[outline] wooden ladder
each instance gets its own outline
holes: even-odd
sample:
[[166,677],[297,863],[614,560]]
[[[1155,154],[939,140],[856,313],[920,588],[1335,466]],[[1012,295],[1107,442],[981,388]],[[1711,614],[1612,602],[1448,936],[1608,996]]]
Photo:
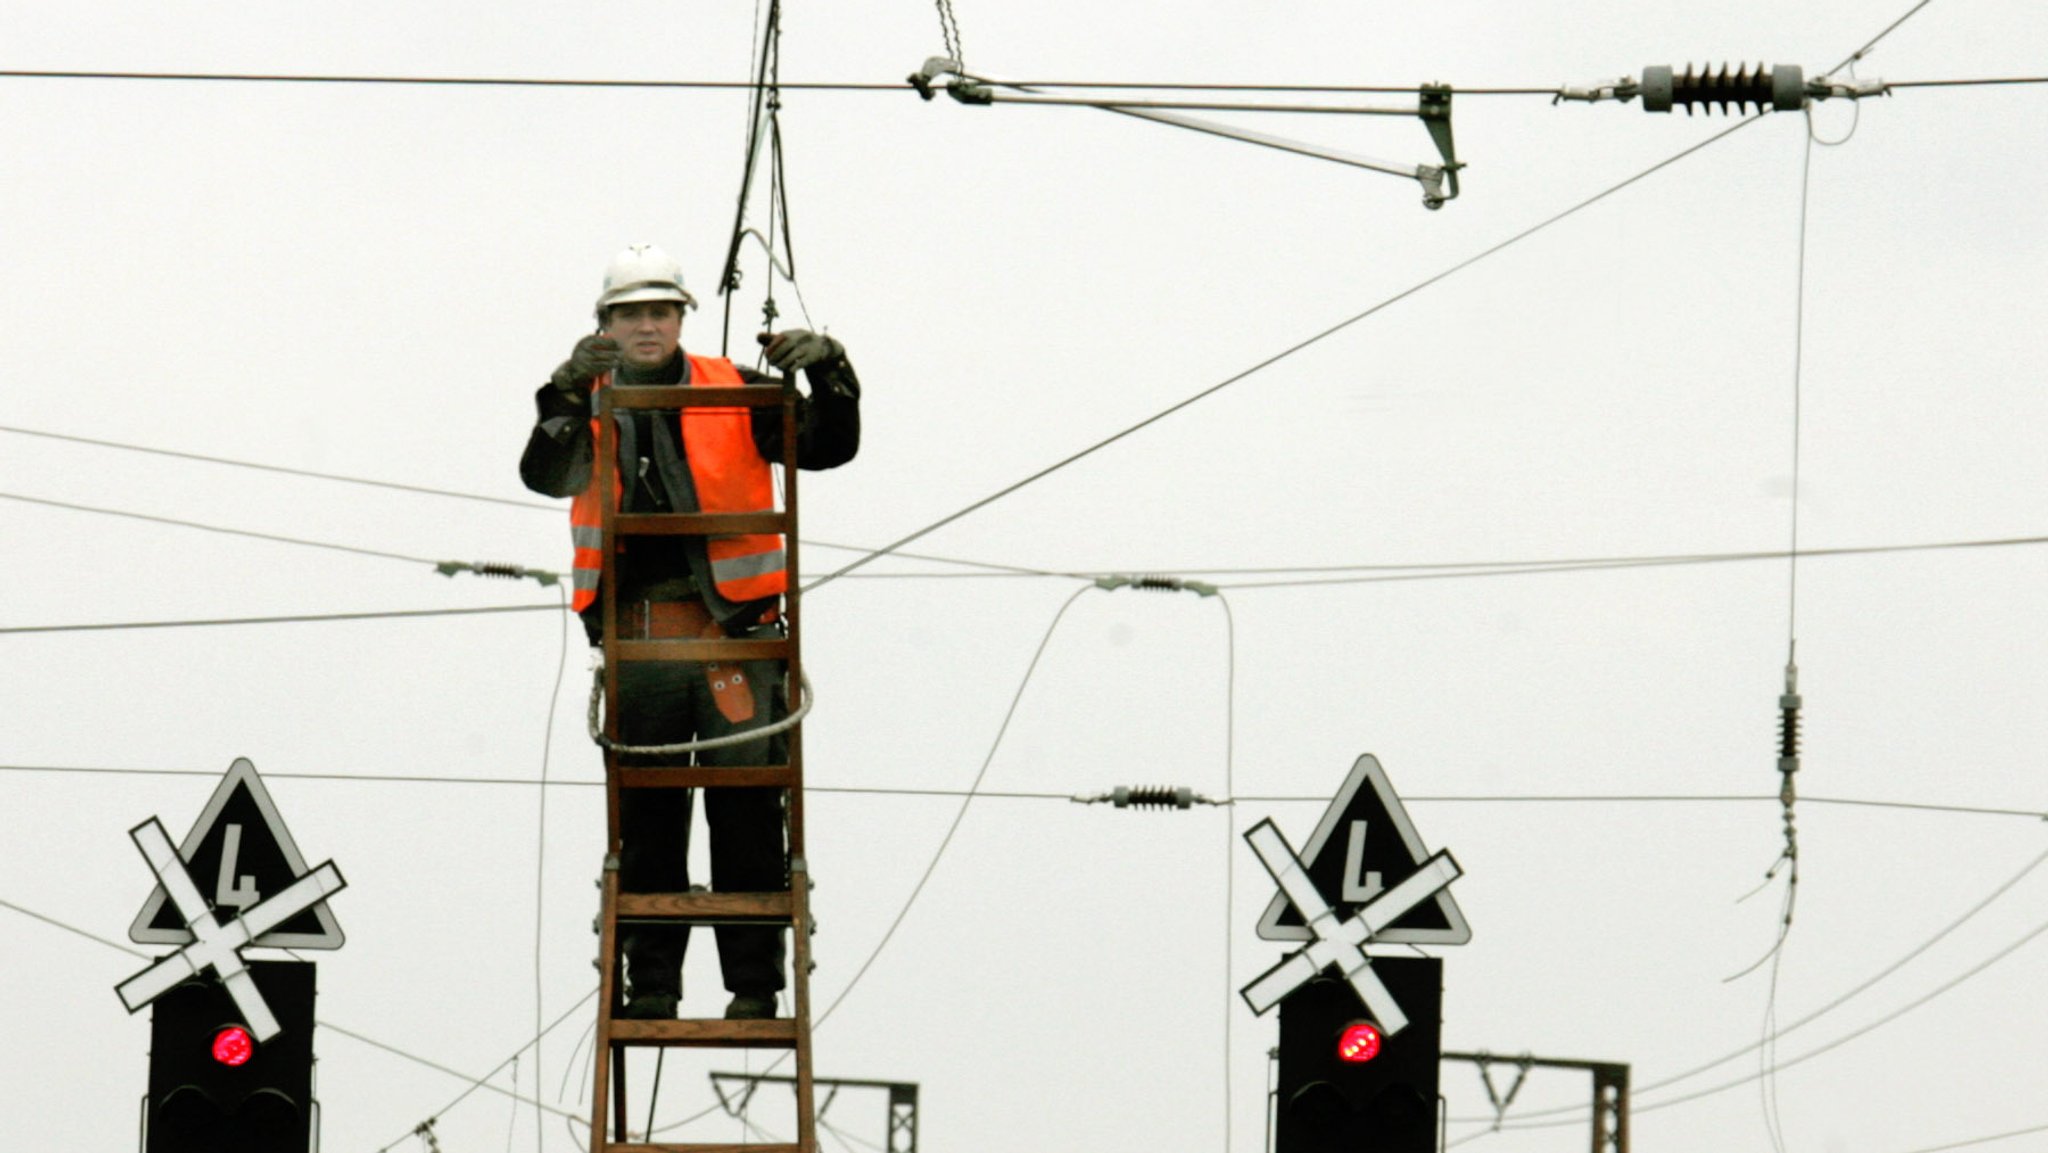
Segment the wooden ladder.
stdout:
[[[600,982],[590,1153],[816,1153],[809,989],[808,870],[804,854],[801,724],[784,733],[787,764],[744,767],[702,767],[687,763],[622,766],[620,753],[605,750],[608,833],[598,930]],[[605,641],[605,736],[619,741],[618,672],[625,661],[784,661],[790,709],[801,703],[796,396],[792,382],[778,385],[603,388],[596,392],[599,431],[594,461],[603,509],[601,600]],[[737,514],[625,514],[616,508],[617,432],[612,413],[635,409],[678,410],[692,407],[779,408],[783,426],[783,511]],[[621,788],[719,788],[739,785],[785,789],[790,888],[783,892],[621,893]],[[769,639],[620,639],[616,544],[633,537],[773,532],[782,535],[788,584],[782,611],[787,636]],[[741,922],[776,924],[788,928],[793,1017],[763,1020],[696,1019],[652,1020],[621,1019],[620,919],[698,925]],[[626,1050],[637,1047],[715,1049],[754,1048],[791,1050],[795,1063],[797,1137],[794,1144],[632,1143],[627,1138]]]

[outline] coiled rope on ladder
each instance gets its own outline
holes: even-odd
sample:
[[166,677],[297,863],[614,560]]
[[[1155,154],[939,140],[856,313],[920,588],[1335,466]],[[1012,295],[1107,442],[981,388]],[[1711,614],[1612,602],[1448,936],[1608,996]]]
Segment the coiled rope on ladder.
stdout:
[[801,696],[797,708],[784,718],[762,727],[728,735],[660,745],[631,745],[612,740],[603,733],[604,669],[601,659],[593,668],[593,681],[587,713],[588,732],[592,741],[611,752],[646,755],[674,755],[753,742],[783,733],[801,723],[813,707],[813,691],[807,675],[800,675]]

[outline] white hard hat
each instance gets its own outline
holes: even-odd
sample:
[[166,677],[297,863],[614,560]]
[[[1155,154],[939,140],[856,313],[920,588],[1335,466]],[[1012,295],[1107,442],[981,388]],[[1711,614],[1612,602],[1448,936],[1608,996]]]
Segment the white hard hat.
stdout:
[[643,244],[627,247],[612,260],[605,273],[602,290],[594,308],[601,321],[606,309],[613,305],[632,302],[661,300],[676,301],[685,309],[697,307],[695,299],[684,287],[679,263],[657,245]]

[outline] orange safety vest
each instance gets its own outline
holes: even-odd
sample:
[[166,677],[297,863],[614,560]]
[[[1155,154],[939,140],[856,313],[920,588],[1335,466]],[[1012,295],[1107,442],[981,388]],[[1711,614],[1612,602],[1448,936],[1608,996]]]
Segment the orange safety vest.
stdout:
[[[743,407],[690,407],[678,413],[683,446],[701,511],[708,513],[774,512],[773,483],[770,468],[753,441],[751,410]],[[723,597],[737,603],[783,594],[787,586],[782,539],[778,533],[714,535],[705,538],[714,584]],[[597,495],[598,470],[594,459],[590,482],[572,503],[573,606],[579,613],[594,603],[602,567],[602,509]],[[730,359],[687,356],[691,386],[737,386],[745,383]],[[594,457],[600,439],[598,419],[593,413],[590,424]],[[613,501],[615,509],[623,486],[614,469]],[[593,382],[592,396],[611,381],[608,373]]]

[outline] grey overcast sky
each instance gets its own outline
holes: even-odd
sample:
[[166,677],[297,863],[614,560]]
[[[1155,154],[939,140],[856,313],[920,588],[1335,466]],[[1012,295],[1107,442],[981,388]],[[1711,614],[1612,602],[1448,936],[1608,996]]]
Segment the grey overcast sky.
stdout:
[[[1799,544],[1826,550],[2048,537],[2043,86],[1928,88],[1757,119],[1680,161],[917,543],[913,551],[1058,572],[1227,570],[1225,599],[1088,590],[1067,608],[990,759],[1033,652],[1081,581],[890,558],[806,598],[812,839],[821,1075],[920,1082],[925,1150],[1261,1150],[1273,1018],[1253,1018],[1235,992],[1281,955],[1251,931],[1272,887],[1236,834],[1269,815],[1299,844],[1360,752],[1380,757],[1428,843],[1457,853],[1471,944],[1445,950],[1447,1046],[1632,1063],[1640,1149],[1815,1153],[1910,1153],[2032,1128],[1983,1148],[2048,1149],[2042,978],[2044,681],[2040,544],[1810,557],[1797,566],[1796,636],[1807,708],[1800,900],[1775,985],[1778,1023],[1797,1023],[1940,936],[1908,965],[1777,1040],[1774,1082],[1754,1052],[1651,1089],[1765,1037],[1769,968],[1730,982],[1772,944],[1780,887],[1751,896],[1781,848],[1774,727],[1794,604],[1784,559],[1515,574],[1310,568],[1783,552],[1792,536],[1796,359]],[[706,302],[684,343],[711,353],[748,117],[744,92],[161,82],[0,77],[3,628],[550,604],[551,590],[433,573],[439,558],[567,567],[566,513],[356,486],[26,435],[27,430],[517,499],[533,390],[585,329],[604,262],[630,241],[668,245]],[[306,855],[342,866],[345,949],[320,956],[323,1151],[410,1150],[429,1116],[445,1153],[578,1149],[579,1127],[526,1103],[462,1080],[496,1070],[548,1019],[575,1012],[490,1086],[584,1114],[602,765],[581,730],[587,659],[555,611],[346,622],[0,634],[0,1149],[125,1149],[134,1138],[149,1029],[111,991],[143,962],[23,911],[120,943],[151,882],[125,831],[155,814],[180,838],[234,757],[257,763]],[[894,540],[1349,318],[1730,127],[1734,120],[1472,93],[1453,101],[1464,196],[1427,213],[1414,182],[1082,109],[927,105],[907,90],[786,92],[782,111],[798,285],[776,303],[845,341],[867,388],[861,458],[803,481],[806,538],[863,547]],[[955,2],[967,64],[1004,79],[1542,88],[1709,60],[1835,65],[1911,8],[1910,0],[1380,4]],[[748,76],[755,3],[0,3],[5,69],[729,80]],[[1896,81],[2039,75],[2048,56],[2048,6],[2016,0],[1934,0],[1878,43],[1856,74]],[[944,45],[931,3],[791,3],[784,6],[783,80],[895,83]],[[1583,1078],[1535,1073],[1497,1134],[1471,1067],[1445,1066],[1451,1138],[1483,1153],[1584,1149]],[[1435,156],[1414,119],[1291,115],[1234,122],[1406,164]],[[670,1139],[739,1140],[749,1131],[713,1107],[703,1061],[669,1061],[655,1123]],[[1067,803],[1121,784],[1183,784],[1239,804],[1170,814]],[[828,1149],[883,1142],[881,1100],[847,1093],[829,1111]],[[733,346],[751,350],[768,266],[748,249]],[[930,863],[986,766],[978,798],[888,946],[853,984]],[[181,520],[386,554],[327,550],[86,510]],[[701,939],[688,968],[695,997],[718,1000],[714,950]],[[1802,354],[1796,356],[1802,174],[1809,162]],[[766,1094],[752,1123],[788,1135],[788,1104]],[[812,575],[860,554],[807,547]]]

